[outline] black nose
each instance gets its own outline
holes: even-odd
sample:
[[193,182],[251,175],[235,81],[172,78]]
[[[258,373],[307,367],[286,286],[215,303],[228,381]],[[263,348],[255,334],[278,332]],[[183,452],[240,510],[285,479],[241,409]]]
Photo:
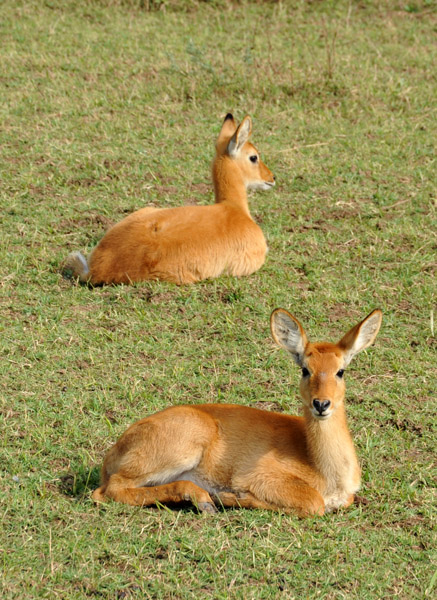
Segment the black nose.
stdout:
[[318,399],[314,399],[313,401],[313,405],[320,415],[322,415],[329,407],[331,403],[329,400],[319,401]]

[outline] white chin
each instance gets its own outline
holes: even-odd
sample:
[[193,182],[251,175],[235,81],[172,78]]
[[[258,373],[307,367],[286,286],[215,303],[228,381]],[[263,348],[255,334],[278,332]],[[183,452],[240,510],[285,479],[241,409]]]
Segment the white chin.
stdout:
[[317,420],[322,421],[326,420],[332,415],[332,411],[328,412],[330,413],[325,413],[321,415],[316,411],[312,411],[313,417]]
[[266,182],[258,182],[256,183],[252,183],[248,185],[248,189],[251,190],[267,190],[273,187],[275,184],[273,181],[272,183]]

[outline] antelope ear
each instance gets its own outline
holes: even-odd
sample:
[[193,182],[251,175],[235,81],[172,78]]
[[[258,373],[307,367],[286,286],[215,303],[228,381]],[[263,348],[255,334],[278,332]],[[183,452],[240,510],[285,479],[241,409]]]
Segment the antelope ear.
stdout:
[[338,345],[344,354],[345,367],[357,353],[371,345],[374,341],[379,331],[382,320],[382,311],[379,309],[375,309],[362,321],[351,329],[338,343]]
[[237,127],[233,115],[230,113],[228,113],[225,118],[223,122],[222,127],[216,142],[216,148],[217,150],[221,149],[222,152],[224,152],[230,139],[236,131]]
[[273,311],[270,320],[272,336],[276,343],[292,354],[293,358],[298,365],[302,367],[305,348],[308,342],[307,337],[303,328],[297,319],[284,309],[278,308]]
[[236,157],[243,146],[248,140],[251,134],[252,130],[252,121],[250,116],[246,116],[240,124],[232,137],[229,142],[227,148],[227,152],[232,158],[236,158]]

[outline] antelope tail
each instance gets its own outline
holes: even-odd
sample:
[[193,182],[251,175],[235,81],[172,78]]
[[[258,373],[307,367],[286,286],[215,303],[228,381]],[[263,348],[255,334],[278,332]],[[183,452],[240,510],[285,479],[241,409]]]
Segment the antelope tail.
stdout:
[[89,267],[86,259],[84,255],[77,251],[76,251],[69,254],[66,259],[63,265],[62,269],[65,276],[71,278],[78,278],[82,282],[87,282],[89,277]]

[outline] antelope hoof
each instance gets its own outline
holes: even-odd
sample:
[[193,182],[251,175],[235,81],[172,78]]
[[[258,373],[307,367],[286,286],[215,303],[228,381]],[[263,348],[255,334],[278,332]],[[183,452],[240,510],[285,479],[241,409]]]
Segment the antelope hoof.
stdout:
[[364,506],[369,504],[369,500],[367,498],[355,494],[354,496],[353,503],[357,505],[364,505]]
[[101,487],[97,489],[91,494],[91,497],[94,502],[94,503],[98,504],[106,502],[107,499],[103,492]]
[[206,502],[202,502],[197,505],[200,512],[205,513],[213,514],[218,512],[216,508],[212,503]]

